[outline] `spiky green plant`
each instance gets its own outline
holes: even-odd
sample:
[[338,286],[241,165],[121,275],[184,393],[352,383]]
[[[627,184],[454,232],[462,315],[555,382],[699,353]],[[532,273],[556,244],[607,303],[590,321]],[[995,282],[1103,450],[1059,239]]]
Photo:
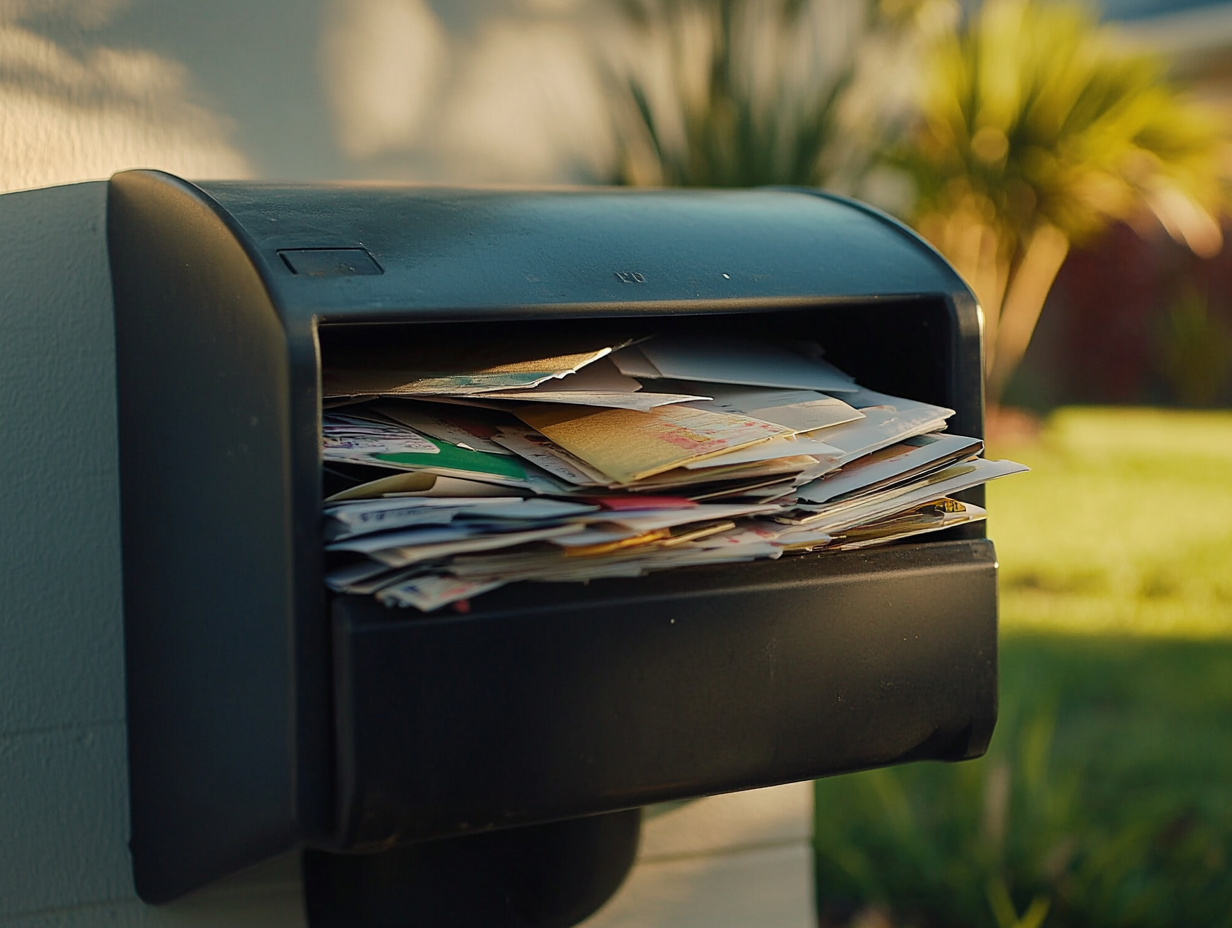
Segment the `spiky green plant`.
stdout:
[[613,67],[608,74],[617,148],[614,181],[638,185],[741,187],[771,184],[848,187],[870,165],[875,148],[871,141],[883,128],[877,122],[896,115],[875,107],[853,107],[851,95],[867,51],[881,49],[883,58],[893,59],[891,44],[908,40],[922,10],[936,0],[644,0],[614,0],[636,37],[631,47],[641,55]]
[[1071,246],[1086,242],[1112,222],[1152,211],[1173,236],[1204,256],[1222,247],[1217,215],[1223,209],[1228,129],[1213,112],[1192,101],[1168,81],[1164,62],[1156,55],[1126,46],[1111,27],[1101,26],[1086,7],[1070,1],[989,0],[962,30],[939,39],[923,67],[917,128],[901,151],[901,161],[914,177],[919,195],[911,221],[952,261],[976,291],[985,313],[988,394],[994,404],[1028,345],[1046,297]]

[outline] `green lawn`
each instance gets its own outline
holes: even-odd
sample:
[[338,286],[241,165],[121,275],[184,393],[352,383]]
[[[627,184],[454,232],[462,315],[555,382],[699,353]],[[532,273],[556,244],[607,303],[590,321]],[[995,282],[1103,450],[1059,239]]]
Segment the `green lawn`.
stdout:
[[996,542],[1001,565],[1002,627],[1007,634],[1031,632],[1232,638],[1232,414],[1152,410],[1067,409],[1053,415],[1036,444],[991,449],[991,456],[1011,457],[1034,468],[1030,475],[1005,479],[989,487],[989,534]]
[[1054,415],[1035,444],[991,448],[990,456],[1011,457],[1033,466],[1033,474],[1007,479],[989,488],[990,536],[996,540],[1002,569],[1002,708],[998,729],[986,759],[961,765],[921,764],[818,782],[816,835],[820,909],[827,924],[891,928],[1037,928],[1158,928],[1232,925],[1232,414],[1070,409]]

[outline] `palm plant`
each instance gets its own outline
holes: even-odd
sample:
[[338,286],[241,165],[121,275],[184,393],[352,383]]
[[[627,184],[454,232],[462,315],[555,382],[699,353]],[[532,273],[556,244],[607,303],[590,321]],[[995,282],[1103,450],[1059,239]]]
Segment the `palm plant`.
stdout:
[[1159,57],[1122,46],[1109,28],[1098,25],[1086,8],[1070,2],[1030,3],[1025,0],[989,0],[963,30],[939,39],[924,65],[917,125],[899,159],[914,177],[919,194],[911,221],[967,277],[985,312],[987,386],[990,404],[995,405],[1028,345],[1046,297],[1071,246],[1085,242],[1115,220],[1128,220],[1150,210],[1173,236],[1203,256],[1221,248],[1220,228],[1215,218],[1225,201],[1221,182],[1226,165],[1226,128],[1210,111],[1189,100],[1168,82]]

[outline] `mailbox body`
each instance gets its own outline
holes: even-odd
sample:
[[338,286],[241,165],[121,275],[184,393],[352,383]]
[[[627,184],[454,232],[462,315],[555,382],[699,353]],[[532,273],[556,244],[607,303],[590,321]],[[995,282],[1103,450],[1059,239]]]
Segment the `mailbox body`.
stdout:
[[867,208],[806,192],[539,191],[185,182],[156,172],[128,172],[111,180],[108,233],[116,301],[132,835],[136,886],[146,900],[162,901],[296,845],[344,853],[637,807],[648,803],[784,782],[913,759],[959,759],[983,753],[996,715],[996,590],[994,550],[977,526],[913,544],[570,585],[520,583],[476,599],[469,614],[390,611],[365,598],[327,595],[322,580],[320,421],[322,364],[434,335],[474,341],[557,331],[700,332],[816,340],[864,386],[956,408],[952,431],[982,434],[980,327],[974,298],[944,261],[905,228]]

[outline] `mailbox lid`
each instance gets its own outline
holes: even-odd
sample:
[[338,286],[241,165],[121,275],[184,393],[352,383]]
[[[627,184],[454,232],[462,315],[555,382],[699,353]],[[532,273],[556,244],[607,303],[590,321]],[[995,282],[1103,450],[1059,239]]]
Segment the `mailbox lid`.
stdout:
[[651,803],[805,779],[908,760],[956,760],[983,754],[996,719],[996,563],[992,543],[981,539],[903,545],[850,553],[807,555],[729,567],[688,568],[631,580],[599,580],[581,585],[526,583],[478,598],[469,613],[422,616],[377,605],[369,598],[339,597],[333,605],[340,842],[357,849],[616,810]]
[[410,317],[463,318],[460,314],[536,307],[545,313],[564,307],[637,304],[647,309],[684,301],[749,309],[759,301],[876,298],[961,291],[965,286],[939,255],[904,225],[866,206],[808,190],[653,190],[588,188],[541,190],[350,185],[279,185],[213,181],[180,192],[213,200],[249,246],[284,317],[316,316],[323,321],[388,321],[390,312],[403,311]]

